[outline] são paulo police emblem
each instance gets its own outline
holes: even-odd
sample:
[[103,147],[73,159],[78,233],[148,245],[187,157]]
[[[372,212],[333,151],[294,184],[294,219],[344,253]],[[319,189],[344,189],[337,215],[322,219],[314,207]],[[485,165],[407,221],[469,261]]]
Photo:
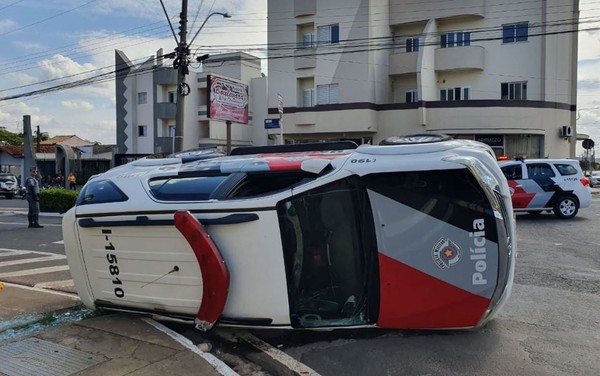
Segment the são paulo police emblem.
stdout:
[[434,246],[432,251],[432,255],[433,259],[437,266],[444,270],[454,266],[459,263],[462,257],[462,252],[460,247],[456,243],[449,239],[441,238]]

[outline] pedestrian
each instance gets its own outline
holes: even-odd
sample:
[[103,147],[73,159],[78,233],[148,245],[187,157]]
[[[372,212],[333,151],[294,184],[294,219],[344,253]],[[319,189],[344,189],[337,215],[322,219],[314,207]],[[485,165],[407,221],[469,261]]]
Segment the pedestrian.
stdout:
[[76,190],[76,179],[75,175],[71,172],[69,175],[68,179],[69,183],[69,189],[72,190]]
[[28,212],[29,228],[44,228],[39,223],[39,215],[40,211],[39,200],[39,183],[36,177],[38,173],[37,167],[30,167],[30,176],[27,178],[25,183],[27,191],[26,197],[28,204]]

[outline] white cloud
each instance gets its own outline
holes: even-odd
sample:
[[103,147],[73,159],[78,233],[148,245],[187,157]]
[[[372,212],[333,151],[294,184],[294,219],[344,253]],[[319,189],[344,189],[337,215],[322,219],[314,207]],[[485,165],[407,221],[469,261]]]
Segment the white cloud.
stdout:
[[16,28],[18,24],[15,22],[9,19],[1,19],[0,22],[0,33],[5,33],[10,31],[16,29]]
[[32,42],[28,42],[20,40],[14,40],[10,43],[17,48],[25,51],[29,53],[34,52],[40,52],[44,51],[46,47],[38,43]]
[[61,104],[63,107],[69,110],[78,110],[89,111],[94,109],[94,105],[91,103],[87,101],[78,100],[72,101],[67,101],[62,101]]
[[86,78],[96,73],[97,67],[88,63],[84,64],[80,64],[70,58],[57,53],[49,59],[45,59],[39,62],[38,65],[42,74],[40,78],[47,79],[68,78],[72,80]]

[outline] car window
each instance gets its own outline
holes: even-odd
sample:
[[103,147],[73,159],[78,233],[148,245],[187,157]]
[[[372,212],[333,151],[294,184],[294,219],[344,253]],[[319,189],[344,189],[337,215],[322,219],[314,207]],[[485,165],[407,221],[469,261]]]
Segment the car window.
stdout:
[[528,175],[530,179],[541,178],[548,178],[555,177],[555,174],[552,169],[550,165],[546,163],[532,163],[527,165]]
[[577,168],[570,164],[553,164],[562,176],[571,175],[576,175],[578,172]]
[[521,165],[510,165],[508,166],[502,167],[501,169],[506,178],[510,180],[521,179],[522,179],[522,170]]

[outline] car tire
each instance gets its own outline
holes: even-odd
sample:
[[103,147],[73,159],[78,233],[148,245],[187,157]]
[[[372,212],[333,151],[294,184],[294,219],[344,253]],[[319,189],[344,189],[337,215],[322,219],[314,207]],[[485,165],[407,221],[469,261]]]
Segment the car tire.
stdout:
[[5,198],[10,200],[11,198],[12,200],[13,196],[12,194],[7,194],[5,197]]
[[579,209],[579,205],[578,201],[575,197],[571,196],[561,196],[557,200],[553,210],[554,214],[559,218],[564,219],[569,219],[575,217]]
[[420,144],[433,143],[447,141],[452,139],[452,137],[444,134],[425,133],[421,134],[417,134],[401,136],[395,136],[389,137],[381,141],[378,145],[401,145]]

